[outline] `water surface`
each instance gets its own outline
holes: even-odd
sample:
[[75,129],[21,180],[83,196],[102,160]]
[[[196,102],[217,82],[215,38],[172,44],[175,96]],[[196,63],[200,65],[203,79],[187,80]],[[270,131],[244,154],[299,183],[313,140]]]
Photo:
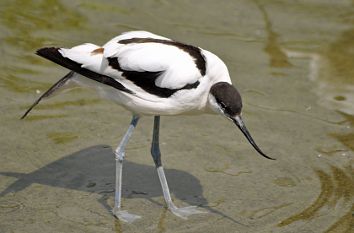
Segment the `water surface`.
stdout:
[[[352,225],[353,196],[354,104],[354,2],[349,0],[333,1],[235,1],[111,1],[89,2],[81,0],[53,0],[47,1],[3,0],[0,4],[0,51],[1,55],[0,94],[1,149],[0,166],[0,229],[4,232],[251,232],[349,232]],[[72,46],[85,42],[100,44],[124,31],[142,29],[205,48],[219,55],[227,64],[234,83],[242,93],[244,101],[244,118],[257,143],[277,161],[268,161],[257,155],[237,129],[224,119],[214,115],[169,117],[162,117],[161,146],[167,176],[177,206],[199,205],[211,212],[207,215],[193,216],[187,221],[177,218],[163,208],[163,199],[149,151],[151,137],[152,117],[142,119],[128,147],[124,181],[123,208],[144,217],[130,226],[114,219],[109,211],[113,204],[114,161],[112,152],[130,121],[130,113],[111,102],[99,99],[95,92],[85,89],[77,89],[57,96],[40,104],[26,120],[18,120],[23,113],[38,96],[67,72],[64,68],[59,67],[34,55],[36,49],[46,46]]]

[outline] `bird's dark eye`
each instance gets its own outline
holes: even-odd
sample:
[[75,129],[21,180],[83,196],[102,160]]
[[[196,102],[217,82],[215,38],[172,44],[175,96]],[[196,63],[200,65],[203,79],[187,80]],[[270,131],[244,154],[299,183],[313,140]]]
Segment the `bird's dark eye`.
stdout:
[[219,104],[219,105],[224,113],[226,115],[230,115],[231,113],[231,111],[230,106],[226,105],[224,102],[220,101]]
[[223,110],[226,110],[227,106],[222,102],[220,102],[220,106],[221,106]]
[[220,102],[219,104],[222,109],[225,115],[226,113],[228,115],[230,112],[230,107],[225,104],[224,102]]

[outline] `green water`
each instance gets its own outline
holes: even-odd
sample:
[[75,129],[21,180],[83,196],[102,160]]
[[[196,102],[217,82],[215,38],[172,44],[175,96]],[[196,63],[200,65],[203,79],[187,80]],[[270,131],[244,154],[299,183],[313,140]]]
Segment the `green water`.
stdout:
[[[0,4],[0,126],[0,232],[351,232],[353,211],[354,89],[354,2],[349,0],[331,1],[316,0],[306,1],[170,1],[164,0],[134,1],[32,0],[2,0]],[[34,55],[36,49],[47,46],[62,46],[69,47],[86,42],[101,44],[120,33],[129,30],[146,30],[212,51],[224,60],[229,69],[233,82],[241,92],[244,102],[243,116],[250,131],[262,149],[277,160],[269,161],[258,156],[236,128],[222,118],[214,115],[162,117],[161,146],[167,177],[177,206],[200,205],[209,210],[209,214],[192,217],[188,220],[179,219],[163,208],[163,198],[149,153],[152,123],[151,116],[142,119],[128,147],[123,190],[123,208],[131,212],[141,215],[142,219],[130,225],[115,220],[110,212],[113,202],[114,158],[112,151],[125,131],[130,118],[130,113],[111,102],[99,99],[95,92],[85,89],[76,89],[42,102],[25,121],[18,119],[39,95],[65,74],[66,70]]]

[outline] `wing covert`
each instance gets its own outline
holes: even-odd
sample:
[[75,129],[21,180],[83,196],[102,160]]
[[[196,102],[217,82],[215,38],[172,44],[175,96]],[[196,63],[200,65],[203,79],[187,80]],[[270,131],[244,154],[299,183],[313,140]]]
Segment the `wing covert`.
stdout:
[[[205,73],[205,60],[199,48],[177,42],[175,42],[165,38],[157,36],[151,33],[135,32],[131,32],[129,37],[126,33],[113,39],[104,46],[104,57],[108,59],[112,59],[116,58],[120,68],[120,72],[124,71],[135,72],[159,72],[159,76],[155,79],[155,85],[159,87],[172,89],[181,88],[186,85],[196,83]],[[203,63],[202,69],[197,65]],[[149,37],[135,37],[144,35]],[[197,58],[195,54],[200,55]]]

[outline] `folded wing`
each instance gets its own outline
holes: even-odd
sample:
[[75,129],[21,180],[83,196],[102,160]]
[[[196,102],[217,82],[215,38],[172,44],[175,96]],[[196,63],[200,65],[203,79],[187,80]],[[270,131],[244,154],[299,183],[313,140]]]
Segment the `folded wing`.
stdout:
[[199,85],[199,80],[205,73],[205,60],[201,50],[196,47],[173,41],[167,38],[143,31],[135,31],[122,34],[114,38],[101,47],[93,44],[83,44],[70,49],[62,48],[44,48],[39,50],[38,54],[80,74],[94,80],[111,86],[121,91],[132,94],[141,94],[148,93],[160,97],[165,98],[169,97],[179,90],[195,88]]
[[155,85],[160,88],[177,89],[196,83],[205,73],[205,59],[200,49],[196,47],[173,41],[169,39],[152,34],[148,32],[130,32],[114,38],[103,46],[104,50],[104,57],[109,61],[107,69],[109,73],[115,73],[109,69],[114,69],[120,72],[148,72],[158,74],[155,80]]

